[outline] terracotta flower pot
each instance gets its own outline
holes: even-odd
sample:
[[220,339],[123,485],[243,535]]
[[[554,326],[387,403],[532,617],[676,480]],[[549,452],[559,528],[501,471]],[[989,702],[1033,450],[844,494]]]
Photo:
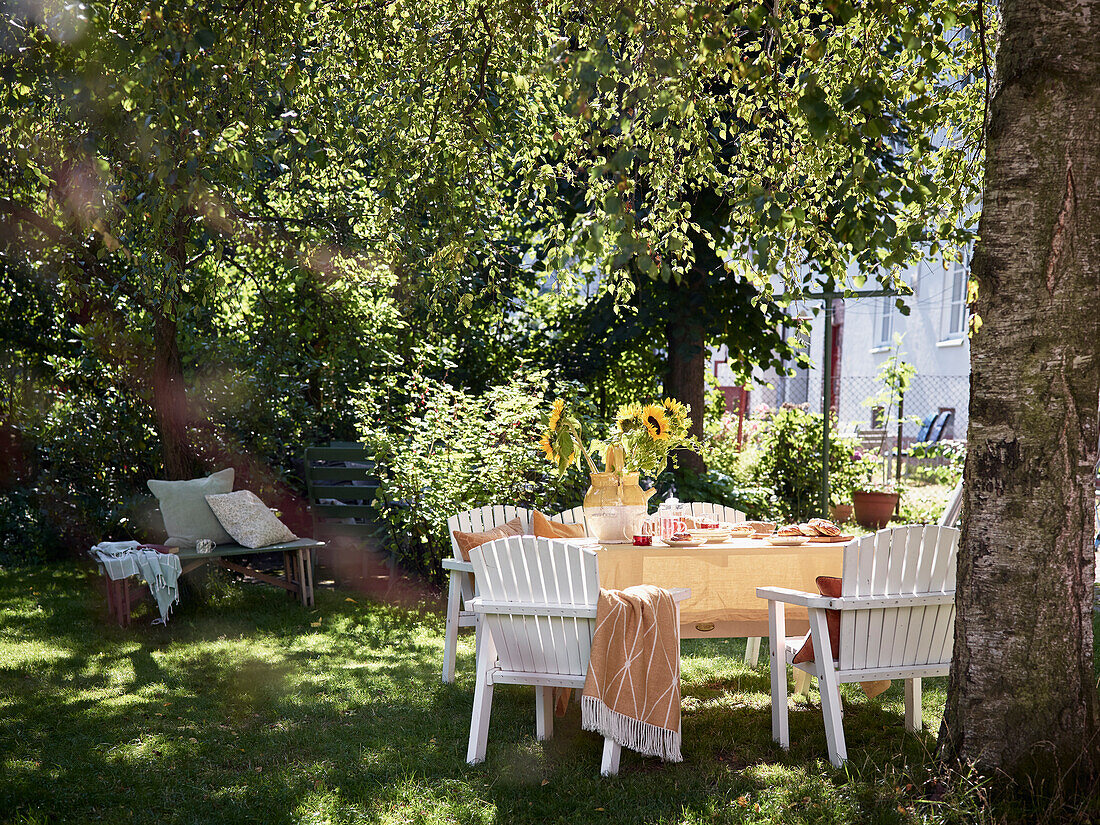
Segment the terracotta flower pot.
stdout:
[[900,496],[898,492],[857,491],[852,494],[854,513],[857,523],[868,529],[883,529],[892,517]]
[[849,503],[830,506],[830,518],[837,523],[846,523],[851,519],[853,510],[853,505]]

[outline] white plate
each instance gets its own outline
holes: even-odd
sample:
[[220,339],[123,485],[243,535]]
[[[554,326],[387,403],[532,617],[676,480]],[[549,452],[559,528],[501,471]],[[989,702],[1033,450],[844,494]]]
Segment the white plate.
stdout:
[[801,536],[767,536],[764,540],[768,543],[774,546],[799,546],[809,542],[809,537]]
[[666,542],[670,547],[693,548],[702,546],[705,542],[700,540],[693,540],[676,541],[670,540]]

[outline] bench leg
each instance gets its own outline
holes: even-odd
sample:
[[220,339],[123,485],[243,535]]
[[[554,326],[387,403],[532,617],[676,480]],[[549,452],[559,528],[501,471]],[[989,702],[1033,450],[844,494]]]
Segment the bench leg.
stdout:
[[[288,585],[295,585],[294,570],[294,554],[290,551],[283,551],[284,571],[284,576]],[[295,589],[287,589],[287,596],[293,598],[295,594]]]
[[120,622],[122,626],[127,627],[131,625],[132,606],[131,595],[129,583],[129,576],[116,581],[121,593]]
[[308,607],[313,607],[315,603],[314,593],[313,568],[313,554],[311,548],[305,548],[299,551],[303,560],[303,604]]
[[298,592],[301,603],[304,607],[309,607],[312,603],[312,594],[309,588],[307,569],[308,565],[305,556],[305,551],[299,550],[295,552],[295,563],[297,578]]

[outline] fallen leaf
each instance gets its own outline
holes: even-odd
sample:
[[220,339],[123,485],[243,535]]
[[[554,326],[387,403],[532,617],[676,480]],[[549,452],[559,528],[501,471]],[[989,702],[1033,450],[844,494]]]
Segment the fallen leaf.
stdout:
[[189,737],[189,739],[188,741],[192,743],[196,743],[198,742],[197,738],[193,737]]
[[737,799],[737,804],[742,807],[747,807],[749,803],[746,796],[742,796]]
[[321,625],[321,621],[319,620],[315,622],[311,622],[311,627],[320,627]]
[[354,598],[347,597],[344,602],[348,602],[357,604],[357,602]]
[[550,781],[548,779],[544,779],[541,783],[542,786],[546,786],[546,785],[550,784]]

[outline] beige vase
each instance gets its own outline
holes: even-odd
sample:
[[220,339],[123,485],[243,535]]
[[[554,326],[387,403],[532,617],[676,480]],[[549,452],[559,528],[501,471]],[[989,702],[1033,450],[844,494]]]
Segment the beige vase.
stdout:
[[606,460],[607,472],[590,474],[590,487],[584,498],[583,509],[590,533],[603,544],[631,543],[634,536],[640,531],[642,522],[648,514],[648,500],[656,491],[640,489],[638,473],[624,473],[622,452],[620,448],[612,447],[607,450]]

